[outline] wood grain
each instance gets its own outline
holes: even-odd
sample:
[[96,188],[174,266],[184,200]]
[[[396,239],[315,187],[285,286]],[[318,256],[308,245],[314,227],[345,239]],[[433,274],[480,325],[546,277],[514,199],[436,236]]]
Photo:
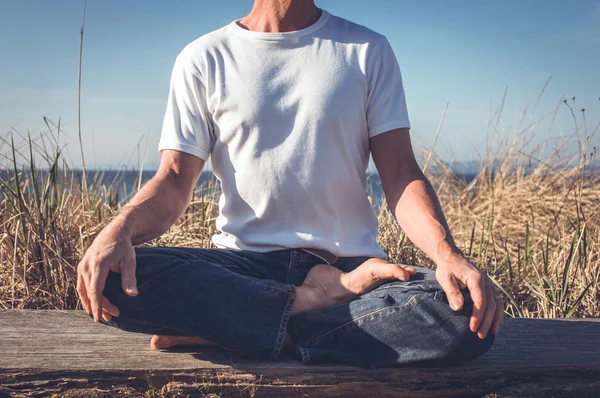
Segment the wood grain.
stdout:
[[569,320],[545,319],[507,319],[491,350],[480,358],[455,367],[439,368],[400,367],[372,370],[336,365],[304,365],[294,358],[286,358],[275,362],[257,361],[239,357],[218,348],[198,348],[175,352],[160,352],[149,349],[150,336],[125,332],[93,322],[83,311],[0,310],[0,396],[36,395],[69,391],[115,391],[121,388],[139,392],[147,390],[150,386],[182,389],[189,392],[215,392],[224,396],[310,396],[368,396],[391,397],[480,396],[491,393],[510,394],[539,394],[550,391],[557,397],[563,391],[569,396],[596,396],[600,391],[600,319]]

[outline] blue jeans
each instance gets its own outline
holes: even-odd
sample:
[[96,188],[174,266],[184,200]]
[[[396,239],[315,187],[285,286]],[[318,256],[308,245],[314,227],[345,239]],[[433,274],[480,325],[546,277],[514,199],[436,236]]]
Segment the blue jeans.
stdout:
[[[445,366],[474,358],[489,350],[495,338],[491,331],[483,341],[468,329],[473,304],[467,291],[463,291],[465,304],[461,311],[455,312],[449,307],[447,299],[432,270],[416,267],[417,273],[409,282],[397,281],[389,282],[347,303],[326,309],[306,312],[291,316],[291,310],[295,297],[295,286],[301,285],[309,270],[317,264],[329,263],[345,272],[351,271],[369,258],[365,257],[338,258],[330,254],[325,257],[298,248],[264,253],[232,250],[173,247],[141,247],[135,249],[137,258],[136,272],[139,294],[135,297],[128,296],[122,291],[120,274],[109,272],[103,294],[120,309],[120,314],[107,324],[127,331],[153,334],[183,336],[199,336],[233,352],[254,358],[274,360],[288,354],[297,356],[305,364],[336,362],[368,368],[376,368],[409,364]],[[287,329],[291,334],[293,347],[283,347]]]

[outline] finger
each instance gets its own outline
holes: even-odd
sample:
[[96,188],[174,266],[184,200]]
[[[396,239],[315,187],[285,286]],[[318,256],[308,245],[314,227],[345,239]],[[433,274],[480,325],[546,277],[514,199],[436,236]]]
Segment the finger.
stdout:
[[95,321],[99,321],[101,317],[102,313],[103,296],[102,294],[104,287],[104,278],[98,273],[93,273],[90,279],[90,283],[88,287],[88,294],[90,301],[92,312],[93,317]]
[[486,289],[485,293],[486,297],[486,307],[484,311],[484,316],[480,326],[478,330],[478,337],[483,340],[487,335],[495,317],[496,313],[496,302],[494,296],[494,289],[489,278],[486,278]]
[[504,310],[504,302],[502,298],[498,298],[497,300],[496,298],[496,314],[493,321],[491,330],[494,335],[497,335],[499,331],[500,327],[504,322],[505,315]]
[[485,284],[485,279],[481,273],[476,271],[476,275],[468,279],[466,284],[473,301],[473,312],[470,323],[470,331],[476,332],[479,328],[484,318],[486,305]]
[[136,275],[136,267],[135,258],[126,262],[123,262],[120,268],[122,287],[123,291],[130,296],[136,296],[138,293]]
[[463,306],[464,302],[464,298],[459,288],[459,285],[453,275],[443,274],[446,276],[439,277],[438,281],[446,294],[449,303],[451,308],[456,311],[460,310]]
[[113,316],[117,316],[117,318],[120,314],[120,310],[113,304],[104,296],[102,296],[103,300],[102,308],[104,312],[108,313]]
[[81,272],[78,272],[77,277],[77,285],[76,289],[78,293],[80,301],[81,301],[84,311],[89,314],[90,312],[90,303],[88,298],[83,275]]
[[103,310],[102,315],[102,319],[106,322],[110,322],[111,318],[112,320],[112,315],[109,313]]

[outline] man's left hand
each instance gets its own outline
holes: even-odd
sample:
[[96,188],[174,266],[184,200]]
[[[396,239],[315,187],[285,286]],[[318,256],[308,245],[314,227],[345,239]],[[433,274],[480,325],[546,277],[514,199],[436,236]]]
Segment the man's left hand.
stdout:
[[456,255],[451,259],[438,265],[436,271],[436,277],[446,294],[451,308],[456,311],[460,310],[464,304],[464,297],[460,290],[468,289],[474,304],[473,313],[470,322],[470,330],[477,333],[479,338],[484,339],[490,330],[496,336],[504,319],[504,301],[498,297],[497,291],[489,277],[461,255]]

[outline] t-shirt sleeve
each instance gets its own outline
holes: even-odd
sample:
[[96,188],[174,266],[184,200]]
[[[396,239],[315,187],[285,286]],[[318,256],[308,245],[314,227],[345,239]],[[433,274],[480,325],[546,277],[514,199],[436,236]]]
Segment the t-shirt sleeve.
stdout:
[[410,128],[409,120],[401,74],[397,60],[387,38],[383,37],[374,44],[374,49],[368,62],[367,67],[368,84],[367,122],[369,138],[394,129],[403,128]]
[[206,90],[194,61],[190,56],[182,52],[176,59],[171,78],[169,95],[158,148],[159,152],[165,149],[177,150],[194,155],[207,161],[215,142],[215,135],[206,105]]

